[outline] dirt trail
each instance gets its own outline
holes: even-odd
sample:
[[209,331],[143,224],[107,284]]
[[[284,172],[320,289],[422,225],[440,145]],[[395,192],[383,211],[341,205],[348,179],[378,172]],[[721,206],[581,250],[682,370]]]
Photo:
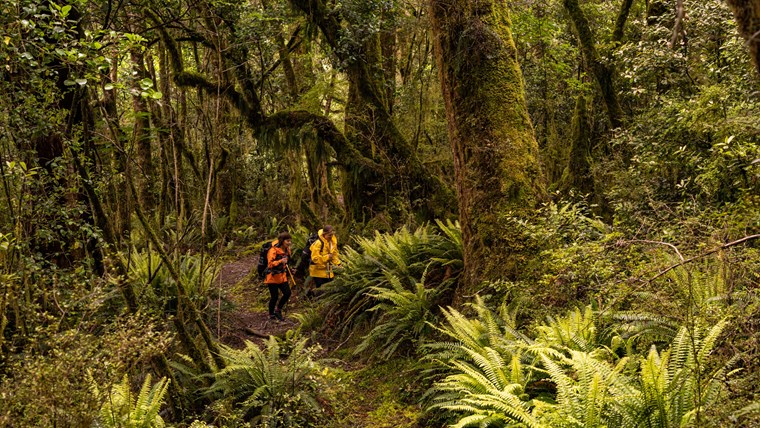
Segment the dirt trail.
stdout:
[[[221,329],[218,329],[217,322],[218,311],[214,307],[213,331],[219,334],[219,339],[223,343],[236,348],[243,346],[243,341],[247,340],[260,344],[270,335],[279,336],[298,325],[296,321],[285,312],[285,321],[270,320],[266,306],[270,294],[267,289],[256,276],[257,255],[249,255],[223,265],[214,283],[214,287],[221,287],[222,296]],[[293,308],[294,296],[285,308]],[[213,305],[218,305],[219,301],[215,299]]]
[[[337,400],[328,407],[329,418],[322,426],[331,428],[335,427],[410,428],[415,425],[421,409],[414,403],[404,402],[400,393],[410,388],[409,383],[414,383],[413,378],[404,376],[402,369],[391,364],[379,368],[366,370],[363,365],[333,360],[331,364],[333,375],[342,379],[330,387]],[[242,348],[245,340],[261,345],[269,335],[281,336],[288,330],[295,328],[299,325],[292,315],[309,303],[299,301],[298,293],[294,292],[286,308],[285,321],[281,322],[270,320],[266,306],[270,293],[256,277],[257,255],[249,255],[224,264],[213,286],[221,288],[222,297],[220,342],[235,348]],[[322,343],[325,355],[338,344]],[[217,334],[216,317],[212,317],[213,331]],[[217,315],[217,305],[212,312]],[[213,305],[219,304],[215,299]]]

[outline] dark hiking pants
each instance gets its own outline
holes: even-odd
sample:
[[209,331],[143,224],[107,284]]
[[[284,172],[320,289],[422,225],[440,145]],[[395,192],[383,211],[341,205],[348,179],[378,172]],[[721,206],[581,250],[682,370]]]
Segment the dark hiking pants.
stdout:
[[[276,284],[267,284],[269,289],[270,294],[269,307],[269,314],[272,315],[275,313],[275,307],[278,312],[281,311],[291,295],[291,291],[288,282]],[[278,303],[278,292],[282,293]]]

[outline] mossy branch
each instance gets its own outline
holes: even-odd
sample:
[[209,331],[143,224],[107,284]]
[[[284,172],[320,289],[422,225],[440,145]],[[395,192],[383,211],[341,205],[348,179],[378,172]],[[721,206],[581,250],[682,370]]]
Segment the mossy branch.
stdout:
[[332,49],[334,54],[338,55],[341,60],[346,60],[345,55],[340,54],[346,50],[339,49],[338,42],[339,32],[342,27],[335,15],[330,12],[324,2],[320,0],[291,0],[290,3],[296,8],[300,10],[313,22],[319,27],[323,34],[325,40]]
[[664,275],[668,272],[678,267],[689,263],[730,247],[734,246],[753,240],[760,238],[760,234],[753,235],[750,235],[728,243],[724,244],[712,249],[686,259],[679,255],[681,262],[674,264],[663,270],[648,280],[647,283],[651,283],[656,279]]
[[624,34],[624,30],[627,19],[634,0],[623,0],[618,14],[616,19],[615,26],[613,32],[612,38],[614,43],[618,44],[622,41]]
[[733,11],[740,33],[747,42],[750,52],[751,57],[759,74],[760,72],[760,0],[728,0],[728,3]]
[[155,28],[164,44],[166,49],[169,54],[170,61],[175,72],[175,74],[181,74],[184,70],[183,64],[182,62],[180,52],[175,40],[169,35],[161,19],[154,11],[149,8],[144,8],[143,11],[144,15],[155,24]]
[[338,158],[344,165],[351,164],[378,171],[383,171],[382,166],[370,159],[363,156],[339,130],[329,118],[302,110],[295,111],[284,111],[276,113],[268,117],[262,125],[262,129],[297,129],[307,126],[312,127],[316,132],[319,139],[328,143],[335,151]]
[[176,74],[174,79],[176,84],[181,87],[193,87],[202,91],[208,95],[213,96],[220,96],[226,99],[239,110],[251,127],[256,128],[261,125],[262,117],[261,113],[252,108],[240,92],[236,91],[231,85],[221,87],[216,83],[209,80],[204,76],[198,73],[192,72],[182,72]]

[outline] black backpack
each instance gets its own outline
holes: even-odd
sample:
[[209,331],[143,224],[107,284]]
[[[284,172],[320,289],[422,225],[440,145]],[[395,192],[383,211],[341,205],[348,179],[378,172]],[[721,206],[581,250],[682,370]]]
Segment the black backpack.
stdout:
[[305,277],[307,273],[308,267],[311,263],[311,245],[318,240],[319,240],[323,247],[324,243],[319,238],[318,234],[314,233],[309,236],[303,249],[302,248],[300,259],[295,272],[295,276],[301,277]]
[[268,241],[262,245],[260,250],[257,268],[258,276],[259,280],[264,280],[268,272],[268,266],[267,255],[269,250],[272,246],[272,242]]

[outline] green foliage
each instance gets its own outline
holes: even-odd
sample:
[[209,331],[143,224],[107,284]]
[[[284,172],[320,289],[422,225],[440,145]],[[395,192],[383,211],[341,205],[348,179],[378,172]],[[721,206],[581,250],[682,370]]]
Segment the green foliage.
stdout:
[[136,398],[131,390],[131,386],[128,377],[125,375],[121,383],[114,386],[109,394],[107,394],[98,418],[94,426],[100,428],[162,428],[166,426],[162,417],[158,414],[169,386],[169,381],[163,378],[151,386],[151,376],[147,375]]
[[580,351],[590,352],[598,347],[596,325],[596,317],[591,307],[586,307],[583,313],[580,309],[576,309],[569,312],[566,317],[554,318],[549,318],[546,323],[537,327],[538,336],[536,340],[541,343],[547,344]]
[[406,428],[444,426],[427,424],[421,418],[423,410],[417,401],[417,397],[425,387],[418,377],[418,361],[414,359],[396,358],[386,361],[379,361],[373,364],[349,369],[338,367],[329,367],[323,370],[326,383],[326,391],[329,403],[328,415],[315,426],[326,428],[341,428],[351,426],[362,426],[382,428]]
[[[3,404],[0,408],[0,425],[25,427],[50,426],[91,426],[104,400],[92,386],[110,385],[130,369],[147,365],[150,361],[170,349],[171,343],[169,335],[161,330],[156,319],[144,316],[121,316],[106,324],[94,323],[91,319],[98,319],[97,313],[90,313],[78,326],[81,330],[68,329],[54,333],[51,327],[38,327],[35,334],[28,336],[24,355],[4,353],[0,378],[0,400]],[[107,296],[101,295],[97,300],[105,300]]]
[[445,378],[437,382],[431,392],[434,408],[446,409],[464,415],[454,426],[460,427],[473,426],[498,426],[511,423],[521,423],[527,426],[538,426],[538,420],[531,414],[529,397],[525,392],[526,385],[540,375],[524,365],[520,344],[526,344],[527,338],[517,332],[506,317],[506,308],[502,306],[502,316],[498,316],[486,308],[480,298],[476,298],[476,302],[473,306],[478,316],[471,319],[454,309],[443,311],[447,322],[440,330],[454,342],[441,342],[427,346],[433,353],[426,357],[444,368]]
[[214,374],[214,383],[205,393],[210,397],[228,401],[242,420],[254,422],[257,426],[274,427],[304,426],[315,423],[321,412],[321,408],[317,400],[319,388],[318,367],[313,360],[318,348],[306,346],[307,340],[294,335],[283,343],[273,337],[269,338],[263,349],[250,342],[246,342],[245,348],[240,350],[222,346],[222,354],[227,366]]
[[[296,354],[297,342],[278,343],[279,350],[225,350],[239,366],[220,375],[205,398],[198,393],[211,379],[189,358],[176,355],[167,321],[178,315],[176,284],[131,217],[135,196],[124,191],[125,179],[155,183],[159,206],[143,207],[173,255],[185,292],[201,310],[206,308],[217,266],[194,256],[207,236],[224,235],[251,244],[290,229],[296,251],[319,223],[340,224],[346,196],[340,174],[347,163],[312,127],[247,131],[259,111],[236,112],[241,100],[224,98],[234,90],[249,90],[265,114],[302,110],[326,117],[340,130],[351,115],[371,116],[355,98],[362,84],[377,83],[392,121],[435,178],[454,189],[455,174],[427,14],[421,4],[343,0],[329,3],[328,15],[340,21],[335,34],[321,34],[313,13],[294,14],[292,2],[210,2],[203,8],[177,9],[179,3],[160,4],[159,17],[178,19],[164,25],[133,8],[103,8],[96,2],[0,1],[0,272],[0,426],[92,426],[103,403],[89,385],[110,385],[126,373],[141,377],[162,355],[172,362],[172,387],[196,406],[207,406],[215,426],[330,424],[329,416],[312,405],[322,391],[314,369]],[[757,78],[725,2],[685,0],[684,38],[672,46],[675,9],[635,1],[620,42],[610,38],[619,2],[582,3],[603,62],[615,70],[612,79],[625,114],[622,127],[609,131],[596,84],[583,62],[561,1],[518,0],[510,3],[517,58],[523,71],[527,104],[551,189],[568,163],[573,102],[587,96],[594,194],[556,193],[534,218],[499,218],[520,233],[507,248],[483,248],[485,255],[530,249],[513,282],[494,277],[480,292],[485,303],[505,303],[498,315],[456,293],[463,267],[462,233],[456,223],[441,223],[358,240],[344,251],[345,268],[316,303],[294,316],[306,331],[324,327],[360,353],[388,360],[386,368],[336,376],[344,381],[375,376],[348,393],[359,423],[377,426],[413,423],[415,369],[394,370],[398,355],[428,356],[442,379],[438,407],[469,413],[458,425],[540,424],[551,426],[757,425],[760,360],[759,256],[756,241],[720,251],[705,262],[693,262],[649,280],[679,261],[661,243],[679,246],[687,258],[758,230],[760,223],[760,151]],[[426,199],[415,183],[384,202],[389,212],[372,212],[373,223],[354,219],[352,233],[387,225],[393,215],[413,221],[411,211],[455,212],[450,201]],[[207,74],[211,91],[179,86],[158,28],[176,38],[179,58],[197,80]],[[137,119],[146,119],[153,169],[143,168],[135,138]],[[384,163],[385,130],[369,122],[373,137],[362,153]],[[110,409],[110,415],[149,415],[156,397]],[[120,288],[126,283],[138,294],[138,314],[126,314]],[[375,83],[356,78],[349,67],[369,64]],[[725,377],[723,363],[735,356],[742,377]],[[111,243],[94,225],[104,219],[118,234]],[[114,254],[122,254],[129,278],[115,277]],[[172,417],[203,412],[173,401]],[[412,173],[401,159],[392,161],[400,176]],[[201,240],[199,218],[207,207],[210,214]],[[379,192],[397,184],[386,176],[377,183]],[[122,383],[113,391],[129,397],[129,384]],[[302,382],[295,394],[285,378]],[[443,335],[447,342],[417,347]],[[333,426],[355,423],[347,416]],[[140,113],[132,102],[148,103]],[[133,51],[145,58],[134,64]]]
[[[437,305],[444,305],[451,296],[445,291],[457,283],[462,267],[461,233],[458,224],[438,222],[439,233],[429,226],[420,226],[413,233],[404,228],[392,234],[376,234],[372,239],[357,238],[358,250],[346,246],[341,256],[344,269],[325,290],[321,298],[327,308],[328,318],[336,318],[340,324],[340,332],[344,336],[364,324],[374,324],[384,311],[380,309],[369,311],[383,299],[392,294],[409,304],[432,309]],[[418,288],[424,275],[425,287],[435,291],[426,291]],[[402,315],[401,309],[397,308],[393,320]],[[391,299],[382,306],[386,309],[392,308]],[[421,320],[426,309],[414,318]],[[384,328],[393,330],[395,326],[388,325]],[[385,290],[397,290],[385,295]],[[412,294],[403,294],[402,289]]]
[[372,329],[357,347],[354,353],[362,353],[371,350],[371,354],[387,359],[399,353],[409,349],[415,349],[418,341],[428,338],[433,334],[433,325],[437,324],[437,317],[439,309],[436,303],[441,300],[441,296],[450,292],[449,288],[455,283],[450,279],[432,288],[426,288],[423,282],[417,282],[413,291],[408,291],[397,277],[389,276],[388,281],[389,286],[373,286],[368,293],[369,298],[379,302],[369,310],[376,311],[381,314]]
[[[163,263],[159,254],[155,252],[147,251],[138,252],[134,251],[129,254],[129,258],[124,257],[123,263],[128,267],[136,294],[152,308],[159,310],[177,299],[176,281],[172,277],[168,269]],[[207,260],[202,265],[200,256],[189,253],[180,255],[175,267],[179,275],[184,293],[197,305],[203,307],[210,296],[213,284],[212,283],[217,273],[217,266]]]
[[[552,426],[599,427],[680,426],[705,423],[705,410],[721,403],[725,395],[723,380],[728,373],[728,364],[715,364],[711,356],[720,335],[727,325],[724,321],[711,326],[698,325],[681,327],[667,350],[659,353],[654,347],[645,355],[630,355],[621,359],[598,344],[593,347],[594,317],[592,313],[575,311],[566,318],[539,326],[540,336],[535,342],[516,335],[508,328],[498,327],[506,320],[496,316],[478,303],[478,320],[471,320],[454,310],[447,311],[448,325],[441,330],[457,341],[434,345],[441,350],[435,358],[449,372],[433,389],[434,408],[442,408],[460,415],[456,426]],[[542,383],[546,387],[537,390]]]
[[533,218],[527,219],[511,217],[504,220],[511,222],[520,234],[520,245],[534,249],[536,254],[520,266],[518,280],[495,282],[491,284],[497,304],[501,298],[507,299],[516,309],[521,322],[527,323],[554,315],[556,311],[577,306],[585,306],[589,300],[618,288],[617,284],[626,280],[642,260],[639,248],[620,247],[621,234],[592,213],[587,204],[582,202],[559,201],[546,203]]

